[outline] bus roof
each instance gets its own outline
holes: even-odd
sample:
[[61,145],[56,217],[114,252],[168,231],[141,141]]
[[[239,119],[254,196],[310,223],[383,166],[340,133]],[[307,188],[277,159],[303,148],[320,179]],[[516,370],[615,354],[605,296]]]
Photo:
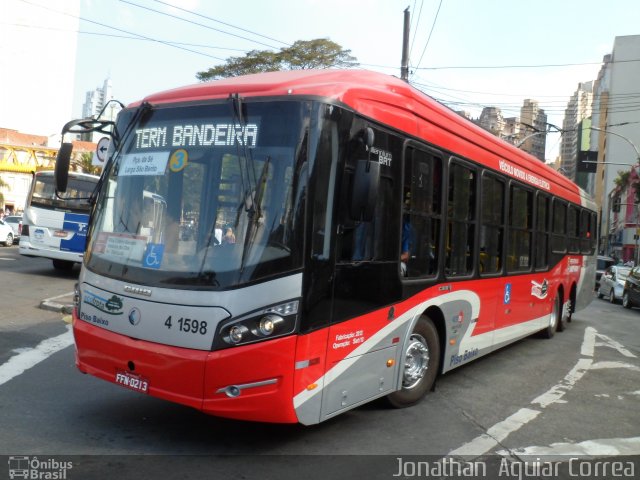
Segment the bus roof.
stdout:
[[460,142],[456,142],[456,147],[434,141],[436,126],[465,139],[466,151],[475,148],[481,148],[531,171],[564,190],[584,198],[575,184],[537,158],[498,138],[412,86],[396,77],[366,70],[308,69],[262,73],[200,83],[170,90],[148,96],[144,100],[152,104],[179,102],[200,101],[227,97],[231,94],[239,94],[244,97],[311,96],[324,98],[347,105],[364,116],[383,122],[392,127],[464,155],[465,149],[460,150]]

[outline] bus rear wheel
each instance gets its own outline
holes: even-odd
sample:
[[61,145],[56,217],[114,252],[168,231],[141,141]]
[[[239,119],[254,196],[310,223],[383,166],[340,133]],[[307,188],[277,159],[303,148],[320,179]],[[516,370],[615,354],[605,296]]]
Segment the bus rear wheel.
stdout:
[[431,319],[423,315],[415,325],[404,353],[404,363],[401,389],[390,394],[386,398],[389,404],[395,408],[402,408],[410,406],[420,401],[433,386],[439,370],[440,358],[440,345],[437,331]]
[[552,311],[550,314],[548,326],[542,331],[542,337],[549,339],[553,337],[558,328],[558,325],[561,320],[561,304],[560,297],[556,295],[554,302]]

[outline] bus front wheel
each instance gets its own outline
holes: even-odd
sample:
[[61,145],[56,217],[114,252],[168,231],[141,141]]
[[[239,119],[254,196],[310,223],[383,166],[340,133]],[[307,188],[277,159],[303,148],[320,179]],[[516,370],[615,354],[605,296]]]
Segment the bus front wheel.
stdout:
[[437,331],[431,319],[423,315],[416,324],[405,349],[402,382],[402,388],[390,394],[385,398],[392,407],[399,408],[408,407],[420,401],[433,386],[439,369],[440,359],[440,345]]

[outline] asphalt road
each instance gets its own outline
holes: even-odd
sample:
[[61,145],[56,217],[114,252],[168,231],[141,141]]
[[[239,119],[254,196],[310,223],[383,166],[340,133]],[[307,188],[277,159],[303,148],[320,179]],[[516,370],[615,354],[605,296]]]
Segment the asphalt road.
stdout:
[[[640,310],[630,310],[595,299],[587,310],[577,313],[567,330],[548,340],[532,336],[438,378],[436,389],[417,406],[397,411],[375,402],[316,426],[258,424],[214,418],[188,408],[139,394],[82,374],[76,371],[70,333],[61,313],[38,309],[41,300],[71,292],[78,273],[55,273],[49,261],[17,257],[17,247],[0,250],[0,271],[3,287],[0,296],[0,455],[47,459],[69,458],[76,465],[65,478],[246,478],[349,478],[366,473],[367,478],[392,478],[401,461],[417,456],[423,459],[452,458],[498,462],[505,458],[551,458],[556,455],[616,455],[610,458],[623,460],[625,455],[640,456],[640,421],[637,413],[640,401]],[[4,382],[3,369],[8,362],[53,337],[67,345]],[[0,462],[0,479],[5,470]]]

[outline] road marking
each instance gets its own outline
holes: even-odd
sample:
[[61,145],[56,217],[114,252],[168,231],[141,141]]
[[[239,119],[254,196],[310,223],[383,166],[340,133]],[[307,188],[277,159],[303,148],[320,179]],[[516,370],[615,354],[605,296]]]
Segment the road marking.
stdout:
[[[552,404],[567,402],[561,398],[573,388],[588,370],[612,368],[627,368],[633,370],[640,370],[640,367],[620,362],[594,362],[593,358],[595,346],[602,346],[615,349],[624,356],[631,358],[637,358],[634,354],[628,351],[623,345],[604,335],[599,333],[593,327],[586,327],[580,355],[592,358],[580,358],[575,365],[560,383],[556,384],[543,394],[535,398],[530,404],[538,404],[541,410]],[[474,439],[458,448],[449,452],[448,456],[480,456],[492,449],[514,432],[536,418],[542,412],[523,407],[513,415],[489,428],[486,433],[480,435]],[[625,446],[627,440],[632,440],[631,444],[635,449],[635,439],[620,439]],[[580,445],[585,448],[592,446],[588,441]],[[595,444],[603,447],[604,451],[608,448],[605,444],[597,443]],[[632,454],[640,454],[640,445],[637,452]],[[596,338],[602,341],[597,343]],[[533,448],[545,448],[543,447],[529,447]]]
[[562,382],[550,388],[548,391],[534,399],[531,403],[540,405],[541,408],[545,408],[549,405],[566,401],[561,400],[564,395],[573,388],[575,384],[579,381],[590,368],[594,360],[590,359],[579,359],[575,366],[573,368],[565,377]]
[[554,443],[548,446],[532,446],[510,450],[500,450],[495,453],[504,456],[519,455],[546,456],[552,456],[561,455],[570,457],[583,456],[595,456],[640,455],[640,437],[632,437],[630,438],[621,438],[599,439],[583,441],[578,443]]
[[0,260],[9,261],[14,261],[17,259],[12,258],[8,258],[0,257]]
[[53,354],[73,344],[73,336],[69,325],[66,332],[58,336],[46,339],[35,347],[27,349],[21,349],[20,353],[12,357],[6,362],[0,366],[0,385],[2,385],[43,361]]
[[542,412],[526,408],[522,408],[517,412],[506,419],[496,424],[487,430],[487,433],[480,435],[471,441],[452,451],[447,455],[452,456],[472,456],[476,457],[482,455],[496,446],[510,434],[516,431],[529,422],[537,417]]

